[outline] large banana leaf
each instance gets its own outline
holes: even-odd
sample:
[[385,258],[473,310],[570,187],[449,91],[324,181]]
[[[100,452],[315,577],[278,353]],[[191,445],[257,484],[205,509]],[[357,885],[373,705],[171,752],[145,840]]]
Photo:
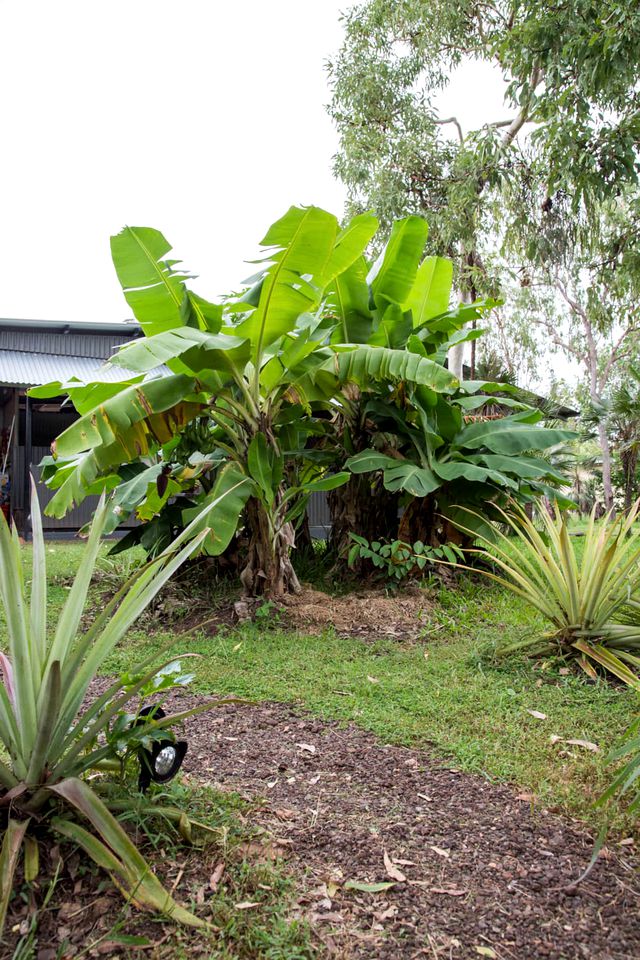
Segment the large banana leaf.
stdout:
[[[235,533],[245,504],[252,491],[252,483],[237,463],[231,462],[222,467],[218,474],[213,488],[203,501],[197,506],[183,511],[183,521],[194,525],[193,530],[195,534],[207,528],[209,532],[203,543],[203,549],[209,556],[218,556],[225,551]],[[220,502],[211,510],[206,509],[217,500]]]
[[380,469],[383,469],[383,478],[386,489],[393,491],[404,491],[416,497],[426,497],[441,485],[440,481],[431,470],[407,460],[393,458],[372,450],[367,450],[355,455],[347,460],[345,466],[353,473],[365,473]]
[[204,405],[195,402],[198,386],[195,378],[182,375],[172,375],[128,387],[74,422],[51,444],[54,456],[66,457],[100,446],[107,446],[119,440],[125,443],[130,436],[133,447],[132,457],[145,454],[149,448],[135,450],[137,446],[144,443],[143,436],[148,432],[160,443],[166,442],[174,435],[175,429],[192,419]]
[[163,466],[160,462],[148,467],[136,464],[128,468],[140,467],[131,479],[125,480],[118,485],[109,501],[109,511],[104,530],[104,535],[109,535],[125,520],[129,517],[132,512],[145,497],[151,483],[155,485],[163,470]]
[[435,461],[433,465],[434,472],[443,480],[450,481],[461,479],[473,482],[494,482],[500,486],[516,488],[517,484],[513,480],[503,473],[464,461],[455,461],[439,462]]
[[425,259],[417,270],[416,279],[409,296],[404,305],[404,309],[412,311],[413,327],[422,327],[430,320],[448,310],[453,274],[453,262],[442,257],[430,256]]
[[539,426],[509,417],[504,419],[472,423],[466,426],[456,438],[455,444],[456,448],[476,449],[484,447],[497,454],[512,455],[528,450],[546,449],[556,444],[575,439],[575,431]]
[[305,208],[293,207],[269,229],[261,245],[274,249],[269,255],[271,261],[257,285],[257,306],[237,328],[237,332],[251,341],[253,362],[259,364],[264,349],[293,329],[300,314],[314,309],[320,301],[325,278],[334,250],[338,228],[337,218],[321,209],[313,206]]
[[352,473],[359,474],[365,473],[394,466],[398,461],[394,458],[374,450],[365,450],[351,457],[346,461],[345,465]]
[[505,473],[509,473],[521,479],[538,479],[545,477],[562,483],[566,483],[566,477],[549,463],[534,457],[505,456],[496,454],[481,454],[468,456],[469,463],[483,464],[492,470],[496,470]]
[[108,471],[112,468],[128,460],[128,455],[122,443],[118,442],[107,447],[100,447],[82,453],[75,457],[55,459],[51,457],[44,458],[41,464],[43,478],[51,489],[55,489],[56,493],[46,506],[45,513],[49,516],[61,518],[71,509],[81,503],[88,496],[112,490],[121,482],[118,474]]
[[250,342],[246,339],[224,334],[211,334],[188,326],[136,340],[124,346],[111,358],[111,363],[139,372],[148,372],[163,364],[179,374],[193,374],[208,370],[240,375],[250,356]]
[[178,262],[161,259],[171,250],[171,246],[159,231],[148,227],[125,227],[119,234],[111,238],[111,249],[114,265],[126,299],[146,333],[152,334],[183,326],[186,322],[213,333],[219,330],[222,318],[221,308],[208,302],[188,291],[184,283],[192,275],[173,269]]
[[412,333],[412,315],[410,311],[403,311],[402,307],[395,303],[389,303],[385,310],[377,327],[368,340],[369,345],[383,346],[393,349],[401,349],[406,347],[408,340]]
[[428,235],[428,227],[426,221],[418,216],[410,216],[394,222],[389,240],[379,257],[371,269],[367,279],[376,305],[383,306],[390,301],[403,305],[409,296],[415,281],[416,274]]
[[367,269],[365,258],[360,256],[351,267],[336,277],[327,290],[326,309],[337,316],[338,322],[331,338],[334,343],[366,343],[373,332],[373,317],[369,305],[369,288],[366,281]]
[[383,479],[385,488],[390,491],[404,491],[415,497],[426,497],[441,486],[441,482],[429,468],[423,467],[409,461],[401,461],[395,460],[392,466],[388,466],[383,473]]
[[430,359],[404,351],[366,345],[359,345],[352,349],[339,352],[323,365],[324,369],[335,373],[341,383],[354,382],[363,387],[374,381],[405,381],[426,386],[437,392],[453,393],[458,385],[457,379],[445,368]]
[[363,213],[352,218],[345,228],[339,232],[331,256],[329,260],[324,278],[325,283],[329,282],[351,268],[355,262],[361,260],[363,253],[378,229],[378,221],[373,213]]

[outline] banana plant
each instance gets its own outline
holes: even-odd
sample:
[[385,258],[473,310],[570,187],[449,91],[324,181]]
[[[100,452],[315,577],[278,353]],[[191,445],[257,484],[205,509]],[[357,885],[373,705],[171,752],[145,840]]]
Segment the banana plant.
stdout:
[[[461,503],[490,513],[490,503],[519,493],[525,499],[564,479],[554,468],[525,451],[545,448],[574,435],[567,431],[545,429],[541,414],[524,402],[516,388],[509,385],[483,381],[464,381],[452,390],[439,383],[435,389],[413,379],[411,369],[423,362],[439,363],[444,378],[450,376],[444,365],[449,350],[459,342],[482,336],[483,327],[470,328],[469,320],[481,320],[497,304],[492,299],[451,308],[452,263],[442,257],[422,257],[428,227],[420,217],[409,217],[394,224],[389,241],[373,266],[361,257],[333,283],[326,307],[335,324],[331,339],[337,344],[342,338],[358,339],[363,345],[359,351],[339,353],[340,373],[349,386],[342,390],[334,435],[336,459],[353,472],[352,480],[329,497],[332,514],[332,547],[337,554],[345,558],[352,533],[372,540],[400,536],[407,541],[423,540],[434,546],[460,535],[451,524]],[[397,524],[398,508],[406,507],[400,531]]]
[[[423,255],[429,229],[422,217],[410,216],[394,223],[388,242],[374,263],[361,256],[330,285],[324,309],[332,325],[331,339],[339,356],[335,362],[344,387],[339,394],[333,432],[327,446],[332,446],[337,464],[368,449],[375,427],[370,416],[372,403],[386,409],[409,391],[419,390],[425,401],[434,404],[439,398],[445,405],[458,384],[445,367],[446,354],[453,344],[479,336],[482,330],[463,329],[469,321],[479,319],[494,306],[494,300],[450,307],[453,266],[446,258]],[[396,537],[400,488],[384,485],[378,472],[370,478],[354,470],[349,483],[328,495],[331,518],[331,547],[336,556],[346,557],[352,532],[369,540]],[[426,384],[413,374],[423,365],[437,365],[441,376]],[[357,351],[341,351],[341,341],[362,344]]]
[[[25,849],[25,876],[32,881],[38,873],[38,841],[57,836],[73,841],[110,875],[119,889],[135,904],[193,926],[204,922],[182,906],[166,891],[109,808],[109,796],[101,797],[101,782],[94,773],[120,766],[120,756],[108,732],[129,701],[140,693],[175,656],[163,664],[156,655],[139,664],[128,676],[114,680],[103,693],[87,705],[88,689],[102,664],[162,587],[198,548],[204,535],[190,528],[154,561],[139,569],[85,630],[82,626],[83,612],[110,505],[102,498],[94,517],[79,570],[56,624],[48,623],[45,541],[35,485],[32,494],[33,556],[30,595],[27,595],[23,553],[17,533],[0,515],[0,592],[8,639],[8,652],[0,654],[4,683],[0,683],[0,739],[6,757],[0,761],[0,814],[5,834],[0,855],[0,936],[11,894],[12,882],[21,848]],[[120,733],[119,743],[170,733],[169,727],[195,712],[220,705],[214,701],[160,720],[141,719]],[[208,506],[213,511],[229,491]],[[91,785],[85,778],[92,772]]]
[[[518,401],[510,401],[516,409],[508,416],[504,410],[498,419],[480,417],[469,422],[465,414],[468,399],[495,404],[494,396],[477,393],[478,386],[463,383],[461,392],[452,397],[438,397],[432,406],[418,390],[407,390],[383,404],[378,398],[370,398],[363,409],[370,429],[370,446],[350,457],[344,465],[357,475],[377,473],[385,489],[402,497],[405,508],[397,534],[405,540],[420,539],[434,546],[451,540],[461,542],[456,524],[461,516],[485,535],[490,535],[491,519],[497,519],[494,506],[515,498],[524,504],[543,494],[563,500],[557,488],[567,481],[550,463],[534,453],[575,437],[571,430],[544,427],[541,413]],[[509,403],[511,398],[500,397],[500,404]],[[499,385],[483,384],[484,391]]]
[[[268,230],[262,243],[266,255],[243,291],[216,307],[187,290],[188,275],[166,256],[171,247],[161,233],[150,228],[126,228],[111,241],[114,264],[127,299],[146,336],[119,349],[110,362],[126,369],[128,380],[104,390],[96,384],[55,384],[32,391],[38,397],[67,391],[81,417],[56,440],[44,477],[57,491],[47,510],[58,516],[100,486],[116,488],[114,523],[134,504],[140,516],[162,510],[170,498],[198,484],[197,504],[184,510],[187,521],[241,475],[252,481],[223,506],[224,515],[209,513],[210,532],[204,543],[211,554],[222,553],[243,516],[250,546],[241,578],[247,593],[275,596],[300,588],[289,556],[295,543],[294,522],[313,490],[332,490],[350,479],[347,471],[326,472],[326,456],[313,447],[315,438],[327,429],[327,413],[346,382],[373,381],[388,383],[408,379],[434,394],[455,389],[456,381],[437,360],[393,348],[391,341],[363,343],[335,335],[336,318],[324,309],[341,277],[359,262],[378,225],[375,216],[362,213],[340,230],[336,217],[316,207],[293,207]],[[207,459],[179,461],[180,440],[196,423],[206,432]],[[381,305],[388,290],[407,286],[401,272],[382,260],[374,284]],[[137,463],[136,474],[123,480],[122,464]],[[385,310],[380,323],[391,324]]]

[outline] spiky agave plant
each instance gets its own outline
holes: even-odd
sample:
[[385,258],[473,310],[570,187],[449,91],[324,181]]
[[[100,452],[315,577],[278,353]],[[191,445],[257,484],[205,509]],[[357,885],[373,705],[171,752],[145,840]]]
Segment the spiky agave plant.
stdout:
[[542,505],[539,512],[541,531],[517,503],[500,512],[511,536],[496,528],[494,540],[474,534],[484,547],[470,552],[488,554],[500,572],[479,568],[481,572],[536,608],[552,625],[542,638],[534,637],[501,648],[501,654],[537,648],[558,651],[577,660],[588,675],[595,678],[598,665],[640,692],[640,679],[631,667],[640,667],[640,604],[635,604],[638,619],[634,619],[634,597],[640,597],[640,526],[636,525],[640,504],[638,500],[627,515],[614,522],[595,523],[595,509],[591,514],[583,541],[582,557],[578,557],[563,512],[556,508],[554,518]]
[[[157,662],[157,653],[143,662],[126,678],[116,680],[89,706],[85,701],[87,691],[101,664],[180,565],[197,550],[208,530],[196,534],[205,517],[201,514],[167,550],[132,576],[85,631],[81,631],[81,621],[109,506],[102,500],[95,514],[81,564],[56,626],[48,629],[45,547],[37,495],[33,486],[31,506],[33,530],[33,568],[29,598],[26,593],[22,551],[17,534],[0,514],[0,596],[4,608],[9,653],[1,655],[5,685],[0,682],[0,737],[6,756],[0,762],[0,821],[4,834],[0,855],[0,935],[3,928],[20,850],[25,849],[25,878],[34,878],[38,871],[38,839],[47,831],[77,843],[111,877],[117,886],[133,903],[193,926],[205,923],[178,904],[163,887],[108,807],[109,799],[99,797],[100,783],[92,778],[92,786],[83,778],[88,772],[106,768],[117,758],[113,743],[105,734],[131,698],[138,695],[165,664]],[[160,720],[141,721],[129,732],[138,742],[146,733],[152,737],[196,711],[191,710]],[[223,702],[219,700],[196,709],[205,709]]]

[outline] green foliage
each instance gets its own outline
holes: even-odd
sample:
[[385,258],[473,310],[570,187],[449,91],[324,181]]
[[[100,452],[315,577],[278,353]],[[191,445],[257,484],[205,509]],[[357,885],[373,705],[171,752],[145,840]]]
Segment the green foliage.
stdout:
[[[429,502],[441,517],[457,523],[461,508],[470,508],[466,522],[486,526],[489,520],[498,518],[493,507],[510,497],[526,503],[564,482],[564,477],[551,463],[535,453],[575,437],[572,431],[544,427],[542,414],[520,403],[525,409],[500,419],[483,419],[467,424],[463,413],[469,400],[477,400],[481,407],[501,402],[484,393],[491,384],[463,383],[457,395],[449,401],[440,395],[434,403],[419,390],[408,390],[395,400],[368,399],[362,410],[372,427],[368,439],[373,445],[346,460],[346,466],[355,474],[382,470],[384,488],[418,498],[430,498]],[[387,453],[375,448],[383,445]]]
[[428,566],[432,567],[439,562],[455,563],[464,559],[464,553],[455,543],[443,544],[434,548],[420,541],[410,544],[397,540],[392,542],[374,541],[370,543],[364,538],[352,533],[351,538],[353,545],[349,552],[348,560],[349,566],[354,566],[357,559],[370,561],[374,567],[383,571],[388,580],[403,580],[415,572],[423,573]]
[[[463,255],[475,252],[496,205],[514,208],[531,189],[531,179],[562,205],[565,198],[574,216],[604,198],[618,196],[622,185],[637,182],[638,92],[640,16],[633,0],[599,6],[584,0],[571,0],[559,7],[535,0],[515,5],[506,0],[472,9],[462,0],[409,0],[401,5],[384,0],[367,0],[352,7],[344,16],[345,40],[328,68],[333,94],[330,110],[342,141],[334,169],[348,187],[354,208],[374,206],[386,224],[409,211],[426,214],[435,235],[435,249],[446,256],[457,252],[459,271],[476,282],[482,270],[472,258],[465,263]],[[507,83],[506,112],[469,131],[454,126],[442,92],[458,65],[471,61],[491,64]],[[527,122],[535,123],[531,139],[535,170],[515,137]],[[535,224],[521,219],[517,227],[535,238]]]
[[[316,441],[332,430],[326,411],[338,408],[344,385],[413,383],[432,395],[453,390],[457,383],[437,352],[470,316],[478,316],[489,304],[449,311],[451,266],[435,257],[421,261],[428,227],[419,216],[398,222],[390,240],[371,270],[365,265],[364,250],[376,231],[378,221],[370,213],[357,216],[340,231],[336,217],[316,207],[292,208],[266,233],[264,265],[244,290],[215,308],[187,290],[188,275],[165,257],[171,248],[159,232],[148,228],[127,228],[112,241],[114,263],[129,303],[138,313],[146,337],[122,347],[110,362],[127,369],[129,378],[104,395],[95,384],[64,386],[82,417],[59,437],[42,475],[57,492],[47,508],[58,517],[92,491],[116,488],[108,530],[134,509],[145,528],[130,533],[118,550],[140,541],[153,556],[221,492],[233,486],[236,492],[208,514],[209,533],[201,547],[213,557],[225,551],[241,521],[249,533],[249,555],[241,576],[246,592],[279,595],[299,586],[288,556],[295,539],[293,528],[313,491],[332,490],[350,479],[340,466],[328,473],[333,460]],[[419,350],[405,351],[408,331],[421,343]],[[170,376],[156,376],[161,363],[169,368]],[[36,390],[43,397],[50,388]]]
[[[82,616],[109,509],[103,499],[96,511],[81,564],[54,627],[48,625],[46,558],[40,511],[34,485],[31,507],[33,527],[33,559],[30,596],[27,596],[22,552],[15,527],[11,532],[4,518],[0,516],[0,591],[8,638],[8,654],[0,654],[4,679],[0,689],[0,740],[8,758],[0,762],[0,804],[4,809],[5,838],[0,856],[1,894],[0,921],[4,921],[19,851],[32,827],[45,825],[51,832],[76,841],[113,878],[119,888],[143,907],[166,914],[181,922],[201,926],[202,921],[178,905],[164,889],[97,792],[81,778],[92,771],[119,768],[132,750],[161,734],[193,710],[159,720],[149,718],[134,725],[123,710],[130,699],[160,693],[160,701],[172,684],[188,680],[170,657],[164,664],[157,653],[143,659],[134,670],[110,682],[106,690],[87,707],[85,698],[97,672],[140,615],[185,560],[197,550],[205,534],[189,529],[153,562],[135,571],[88,628],[82,629]],[[92,833],[74,819],[78,815],[91,822]],[[30,855],[35,856],[38,848],[29,840]]]
[[[468,329],[496,305],[492,299],[451,307],[452,264],[448,259],[423,255],[429,228],[423,219],[412,215],[396,222],[376,261],[369,265],[364,253],[378,226],[373,214],[360,214],[340,230],[336,217],[316,207],[293,207],[266,232],[261,268],[242,291],[215,308],[188,290],[188,275],[165,257],[171,248],[162,235],[149,228],[127,228],[111,243],[115,266],[129,303],[139,314],[145,336],[122,347],[111,360],[128,378],[104,391],[98,384],[64,386],[81,416],[56,441],[42,476],[57,491],[48,508],[56,517],[97,489],[115,489],[107,529],[112,531],[132,509],[143,523],[116,548],[123,549],[138,541],[154,556],[188,523],[208,532],[200,547],[212,557],[223,553],[243,524],[249,546],[240,577],[246,593],[278,597],[300,587],[289,556],[295,541],[295,527],[313,491],[334,491],[350,482],[352,474],[382,468],[386,489],[406,499],[436,495],[439,514],[452,517],[460,504],[478,507],[511,493],[526,498],[562,480],[552,468],[527,454],[569,438],[569,432],[543,428],[540,417],[506,385],[482,381],[459,381],[444,364],[450,347],[481,335],[482,329]],[[467,423],[497,401],[512,415],[485,423]],[[207,522],[196,523],[200,510],[207,510]],[[44,397],[54,384],[33,391]],[[168,376],[157,375],[160,364],[169,368]],[[419,532],[410,540],[429,539]]]
[[634,526],[640,507],[638,500],[627,516],[615,523],[606,521],[598,526],[593,510],[584,537],[582,555],[579,560],[570,535],[566,517],[559,509],[552,518],[544,506],[540,506],[542,533],[523,510],[514,504],[508,511],[500,510],[502,521],[509,529],[511,537],[497,529],[493,542],[481,534],[477,535],[498,572],[480,568],[482,573],[494,580],[537,609],[551,625],[551,629],[541,637],[532,637],[518,644],[504,647],[502,653],[533,649],[556,650],[565,656],[576,660],[589,676],[596,678],[596,667],[602,668],[640,692],[640,624],[637,618],[640,604],[633,608],[633,598],[640,595],[640,527]]
[[640,717],[638,717],[627,730],[619,745],[614,748],[607,757],[607,761],[612,764],[619,764],[624,761],[619,767],[611,783],[598,799],[598,804],[603,805],[609,802],[615,797],[628,804],[628,812],[636,814],[640,809]]

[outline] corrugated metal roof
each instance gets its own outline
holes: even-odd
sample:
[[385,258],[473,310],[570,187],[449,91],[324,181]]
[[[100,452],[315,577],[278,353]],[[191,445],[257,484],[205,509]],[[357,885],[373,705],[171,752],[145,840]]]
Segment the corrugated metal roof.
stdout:
[[4,328],[22,331],[37,330],[62,333],[87,333],[91,335],[98,335],[106,333],[117,335],[123,340],[140,334],[141,330],[140,326],[136,321],[130,320],[113,323],[95,322],[91,321],[85,322],[71,321],[67,322],[61,321],[40,320],[13,318],[0,318],[0,330]]
[[72,356],[41,352],[30,352],[14,350],[0,349],[0,383],[9,386],[34,386],[56,381],[64,382],[74,378],[87,382],[96,381],[119,382],[137,374],[120,367],[105,367],[102,359],[83,356]]
[[18,351],[22,353],[39,353],[74,357],[97,358],[101,361],[110,358],[118,347],[133,338],[125,335],[85,333],[75,331],[66,333],[53,330],[48,331],[30,328],[26,329],[8,329],[0,327],[0,350]]

